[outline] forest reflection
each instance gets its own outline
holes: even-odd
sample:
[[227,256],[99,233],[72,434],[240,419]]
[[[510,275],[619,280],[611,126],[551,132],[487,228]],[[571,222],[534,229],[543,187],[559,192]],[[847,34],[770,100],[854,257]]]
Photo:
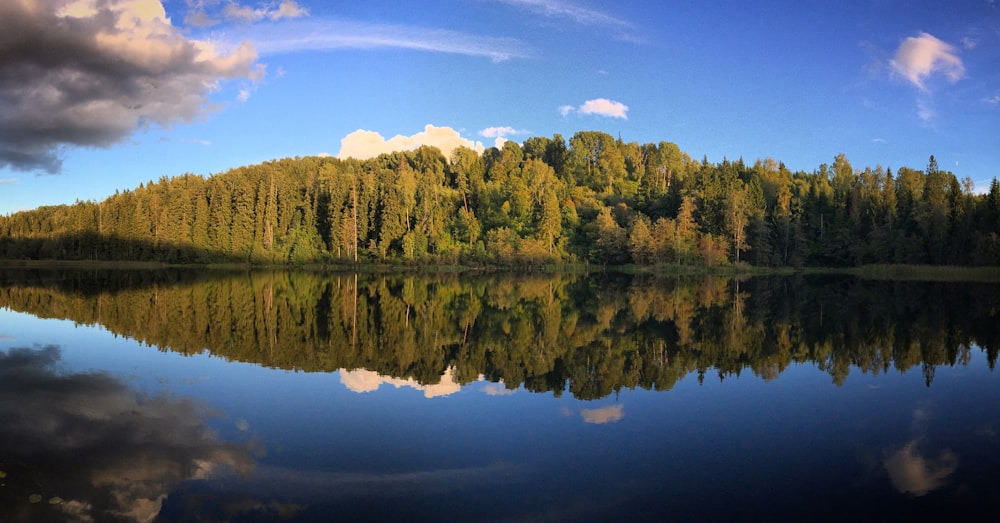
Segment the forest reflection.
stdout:
[[64,318],[83,324],[95,324],[161,349],[190,355],[207,351],[222,358],[277,368],[316,372],[340,371],[351,390],[370,390],[384,381],[417,384],[428,395],[445,393],[444,388],[483,379],[514,389],[522,385],[529,391],[571,395],[581,399],[602,398],[624,388],[668,390],[687,375],[729,377],[748,371],[768,381],[792,364],[812,364],[830,375],[834,384],[842,384],[853,370],[873,374],[920,367],[929,386],[937,366],[969,363],[973,350],[984,350],[992,369],[1000,343],[1000,286],[989,283],[874,281],[845,276],[762,277],[740,280],[717,277],[689,280],[620,275],[329,274],[306,272],[245,272],[235,273],[0,270],[0,306],[42,317]]

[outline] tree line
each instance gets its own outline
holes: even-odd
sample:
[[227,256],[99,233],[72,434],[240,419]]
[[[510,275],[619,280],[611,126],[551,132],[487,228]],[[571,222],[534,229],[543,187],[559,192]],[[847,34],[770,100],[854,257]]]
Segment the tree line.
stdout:
[[1000,184],[995,177],[986,193],[976,194],[971,180],[940,168],[932,155],[925,169],[878,167],[855,168],[842,153],[811,172],[792,172],[776,160],[694,160],[672,143],[626,143],[603,132],[581,131],[566,140],[560,135],[529,138],[520,144],[510,141],[479,154],[462,146],[446,158],[438,149],[427,146],[365,160],[312,157],[276,160],[207,176],[188,174],[148,182],[100,201],[81,201],[0,216],[0,257],[18,259],[154,260],[172,262],[324,263],[369,262],[508,264],[562,262],[712,265],[747,263],[758,266],[848,266],[875,263],[994,265],[1000,260]]
[[686,376],[727,378],[747,371],[770,381],[792,364],[810,364],[829,374],[833,383],[842,384],[853,370],[875,374],[919,368],[929,386],[938,367],[968,363],[978,345],[993,368],[1000,350],[1000,329],[994,317],[1000,301],[997,284],[867,281],[845,276],[755,278],[741,281],[715,277],[687,280],[615,275],[596,277],[573,276],[447,275],[427,276],[331,274],[304,272],[257,272],[204,276],[199,272],[176,273],[0,271],[0,307],[93,325],[166,351],[193,354],[209,351],[219,357],[277,368],[317,372],[364,368],[388,376],[413,379],[422,384],[437,384],[447,368],[462,385],[484,378],[536,392],[569,393],[580,399],[598,399],[625,388],[668,390]]

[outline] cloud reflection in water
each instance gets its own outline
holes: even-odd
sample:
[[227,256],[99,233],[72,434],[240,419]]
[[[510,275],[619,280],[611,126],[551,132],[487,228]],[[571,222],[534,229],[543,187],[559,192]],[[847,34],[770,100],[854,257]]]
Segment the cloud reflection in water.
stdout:
[[[59,371],[60,351],[58,345],[39,348],[14,348],[0,354],[0,437],[0,468],[6,473],[5,486],[0,493],[0,521],[39,520],[92,521],[151,521],[159,512],[163,498],[182,481],[210,477],[225,469],[247,475],[255,465],[247,447],[219,442],[205,423],[205,409],[189,400],[165,396],[147,397],[132,390],[121,379],[100,372],[64,373]],[[29,496],[40,495],[45,499],[61,498],[62,503],[30,503]]]

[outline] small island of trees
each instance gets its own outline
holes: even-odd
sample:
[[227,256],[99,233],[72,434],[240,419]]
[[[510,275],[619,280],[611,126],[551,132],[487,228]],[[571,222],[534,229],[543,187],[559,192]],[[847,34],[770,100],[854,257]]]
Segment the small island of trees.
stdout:
[[812,172],[789,171],[783,163],[769,158],[753,162],[693,160],[673,143],[626,143],[603,132],[581,131],[567,141],[561,136],[529,138],[520,144],[510,141],[481,153],[458,147],[447,159],[438,149],[427,146],[365,160],[310,157],[271,161],[205,177],[192,174],[162,178],[116,194],[100,202],[83,201],[0,216],[0,259],[126,260],[197,263],[227,262],[284,264],[382,262],[460,264],[523,264],[558,263],[794,266],[853,266],[877,263],[952,265],[996,265],[1000,257],[1000,183],[994,178],[986,194],[975,194],[972,182],[940,168],[932,155],[925,168],[854,167],[842,153]]

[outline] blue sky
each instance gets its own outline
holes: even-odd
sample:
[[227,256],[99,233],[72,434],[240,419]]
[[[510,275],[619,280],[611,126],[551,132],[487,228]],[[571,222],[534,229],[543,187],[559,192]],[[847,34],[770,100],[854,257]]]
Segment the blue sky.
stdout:
[[16,0],[0,5],[0,215],[50,204],[99,199],[150,180],[187,173],[208,175],[276,158],[325,154],[376,154],[380,148],[409,147],[419,143],[493,146],[498,138],[521,139],[597,129],[638,143],[671,141],[696,159],[776,158],[794,170],[812,171],[842,151],[854,166],[925,167],[930,154],[960,178],[970,177],[982,191],[1000,171],[1000,2],[993,0],[812,2],[533,0],[360,1],[148,0]]

